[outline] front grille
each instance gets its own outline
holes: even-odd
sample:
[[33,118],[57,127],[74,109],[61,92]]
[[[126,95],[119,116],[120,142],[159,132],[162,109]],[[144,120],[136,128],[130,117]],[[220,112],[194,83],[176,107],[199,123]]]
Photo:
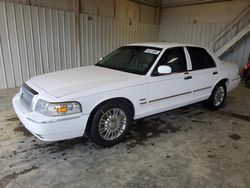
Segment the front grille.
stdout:
[[24,85],[21,87],[20,99],[22,103],[23,104],[29,109],[31,109],[33,98],[34,96],[38,94],[38,92],[37,92],[31,88],[26,84],[22,84]]

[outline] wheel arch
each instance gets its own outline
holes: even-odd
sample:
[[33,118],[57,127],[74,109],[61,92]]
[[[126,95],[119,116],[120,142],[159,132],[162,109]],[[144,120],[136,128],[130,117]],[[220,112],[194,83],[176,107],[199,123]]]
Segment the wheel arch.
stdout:
[[[204,106],[210,109],[211,110],[216,110],[220,108],[223,104],[225,100],[227,94],[227,90],[229,85],[229,79],[225,78],[224,78],[222,79],[221,79],[217,82],[215,83],[213,87],[210,95],[208,99],[204,101],[204,103],[202,104],[206,105]],[[214,91],[216,91],[215,88],[220,85],[225,85],[225,90],[226,88],[225,95],[222,97],[224,97],[222,101],[221,100],[220,104],[216,105],[214,103]]]
[[228,78],[224,78],[222,79],[221,79],[214,85],[213,90],[217,85],[221,84],[225,84],[227,90],[229,86],[229,79]]
[[87,121],[87,125],[85,131],[85,135],[89,137],[91,122],[93,118],[94,115],[99,108],[105,104],[112,101],[113,102],[122,103],[126,105],[127,105],[128,108],[131,109],[131,114],[133,119],[135,113],[135,109],[134,105],[129,99],[122,97],[117,97],[113,98],[107,99],[101,102],[94,107],[90,113],[89,117]]

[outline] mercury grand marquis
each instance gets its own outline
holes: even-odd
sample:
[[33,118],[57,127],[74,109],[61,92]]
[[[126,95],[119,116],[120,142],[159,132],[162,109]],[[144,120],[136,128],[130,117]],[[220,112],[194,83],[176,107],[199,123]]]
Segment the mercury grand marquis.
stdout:
[[46,141],[58,141],[87,135],[93,142],[103,147],[111,146],[120,142],[127,133],[132,121],[152,115],[201,101],[205,101],[207,107],[214,110],[219,109],[224,103],[227,93],[236,87],[240,81],[239,70],[236,64],[222,61],[216,57],[214,53],[203,47],[191,45],[166,43],[141,43],[139,44],[132,44],[118,48],[92,66],[80,67],[71,69],[42,75],[34,77],[24,83],[19,92],[13,99],[13,105],[16,113],[23,125],[34,135],[40,139]]

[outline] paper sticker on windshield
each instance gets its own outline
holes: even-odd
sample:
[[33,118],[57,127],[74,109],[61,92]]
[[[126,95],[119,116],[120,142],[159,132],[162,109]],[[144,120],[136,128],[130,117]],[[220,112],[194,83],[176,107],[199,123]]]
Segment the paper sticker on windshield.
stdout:
[[149,49],[147,49],[143,52],[157,55],[161,52],[159,50]]

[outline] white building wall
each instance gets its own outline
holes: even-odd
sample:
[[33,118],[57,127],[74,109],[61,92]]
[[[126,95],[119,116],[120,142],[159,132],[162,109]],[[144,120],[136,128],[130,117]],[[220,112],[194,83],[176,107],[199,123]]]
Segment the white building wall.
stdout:
[[[191,43],[211,47],[211,41],[235,18],[248,6],[250,5],[250,1],[246,0],[239,0],[235,1],[232,1],[188,6],[169,8],[165,8],[161,10],[160,31],[160,41],[174,42],[178,42]],[[243,66],[247,61],[249,56],[250,40],[248,35],[241,41],[232,49],[227,52],[222,58],[231,61],[236,62],[239,66]],[[245,23],[250,23],[250,17],[245,17],[244,20]]]
[[66,69],[83,65],[91,65],[97,62],[102,57],[114,49],[122,45],[135,42],[140,42],[157,41],[159,36],[159,26],[155,24],[145,23],[138,22],[134,20],[97,16],[84,14],[80,14],[80,62],[77,62],[76,51],[77,53],[76,17],[75,13],[70,11],[62,11],[54,9],[11,3],[0,1],[0,89],[20,86],[24,82],[33,76],[50,72]]
[[246,37],[237,45],[222,56],[222,59],[228,61],[237,63],[240,66],[238,67],[243,67],[248,61],[250,57],[250,35],[249,35]]
[[[162,9],[161,12],[161,25],[152,24],[153,20],[158,18],[151,16],[144,16],[148,7],[141,9],[145,12],[139,16],[133,13],[137,5],[126,3],[128,1],[116,0],[116,7],[122,6],[121,2],[132,9],[126,14],[119,13],[115,16],[105,17],[100,15],[80,14],[80,63],[76,59],[77,40],[76,31],[76,13],[69,11],[62,11],[54,9],[37,7],[0,1],[0,88],[7,88],[19,86],[31,77],[37,75],[78,66],[94,64],[97,60],[119,46],[134,42],[163,41],[193,43],[208,46],[210,41],[237,15],[248,5],[250,4],[250,0],[241,0],[218,3]],[[243,40],[234,48],[224,55],[223,59],[236,62],[241,66],[246,62],[249,56],[250,46],[250,37],[248,36]],[[148,23],[137,22],[143,20]],[[154,9],[150,8],[150,13]],[[245,18],[247,22],[250,18]]]
[[[229,1],[213,3],[202,4],[189,6],[185,6],[170,8],[165,8],[161,9],[161,24],[165,25],[166,24],[184,24],[197,22],[198,23],[206,23],[229,22],[234,18],[245,8],[250,4],[250,0],[235,0],[233,1]],[[168,0],[162,0],[162,4],[164,5]],[[185,0],[188,1],[193,2],[195,1],[189,0]],[[177,0],[173,1],[174,2]]]
[[46,73],[69,68],[76,67],[75,42],[75,26],[74,24],[75,20],[74,13],[66,11],[60,11],[56,10],[11,3],[5,3],[0,0],[0,79],[0,88],[7,88],[19,86],[33,76]]
[[155,24],[151,24],[132,21],[121,19],[116,19],[85,14],[81,14],[80,20],[81,42],[80,41],[81,47],[81,65],[92,65],[97,62],[100,58],[105,56],[113,50],[119,47],[130,43],[143,42],[158,41],[159,33],[159,26]]

